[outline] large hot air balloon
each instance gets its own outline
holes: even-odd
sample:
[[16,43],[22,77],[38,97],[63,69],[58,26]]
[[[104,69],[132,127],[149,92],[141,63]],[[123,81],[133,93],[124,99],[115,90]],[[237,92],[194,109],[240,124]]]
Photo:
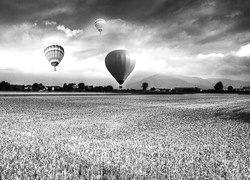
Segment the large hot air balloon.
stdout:
[[114,50],[107,54],[107,55],[105,58],[105,64],[108,70],[111,74],[116,80],[121,86],[133,70],[135,66],[136,62],[134,58],[133,60],[130,55],[129,51],[125,50]]
[[60,63],[63,58],[64,54],[64,48],[61,46],[57,44],[52,44],[48,46],[47,46],[44,51],[45,56],[51,65],[54,66],[54,71],[56,71],[56,66]]
[[95,26],[100,33],[100,35],[103,30],[106,23],[107,22],[103,19],[98,19],[94,22]]

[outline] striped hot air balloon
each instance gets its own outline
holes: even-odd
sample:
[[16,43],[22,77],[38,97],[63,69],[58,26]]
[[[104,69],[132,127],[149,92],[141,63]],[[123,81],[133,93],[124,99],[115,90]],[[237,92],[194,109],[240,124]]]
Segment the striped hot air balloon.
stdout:
[[64,49],[61,45],[54,43],[50,45],[45,48],[44,52],[45,56],[49,62],[54,68],[54,71],[56,71],[56,65],[57,67],[59,63],[60,63],[64,56]]
[[95,25],[95,26],[100,33],[100,35],[103,30],[106,23],[107,22],[103,19],[97,19],[97,21],[96,19],[94,23]]
[[130,55],[129,51],[125,50],[114,50],[107,54],[107,55],[105,58],[105,64],[108,70],[111,74],[116,80],[121,86],[133,70],[135,66],[136,62],[134,58],[133,60]]

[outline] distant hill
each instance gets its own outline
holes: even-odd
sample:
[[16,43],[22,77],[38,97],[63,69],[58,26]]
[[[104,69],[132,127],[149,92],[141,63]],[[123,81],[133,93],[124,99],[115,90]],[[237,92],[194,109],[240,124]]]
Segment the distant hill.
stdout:
[[[221,80],[225,89],[230,85],[234,88],[239,88],[243,86],[250,86],[250,81],[246,81],[226,79],[213,78],[205,79],[198,77],[192,77],[180,75],[176,75],[170,74],[172,75],[160,74],[151,74],[144,72],[139,72],[133,73],[128,78],[123,85],[123,88],[134,89],[141,89],[142,83],[146,81],[149,85],[149,88],[153,87],[160,88],[166,88],[168,89],[178,87],[198,87],[204,89],[214,89],[214,85]],[[69,74],[66,76],[59,71],[54,74],[46,74],[42,76],[35,74],[31,75],[13,71],[14,72],[6,72],[1,69],[1,73],[0,82],[3,81],[9,82],[10,84],[31,85],[36,82],[41,83],[45,85],[54,85],[63,86],[64,83],[74,83],[78,84],[78,83],[82,82],[86,85],[101,86],[105,86],[110,85],[115,88],[119,88],[119,84],[116,81],[111,75],[98,77],[72,76]]]
[[144,77],[138,78],[140,77],[134,77],[136,78],[131,77],[125,85],[124,88],[135,89],[141,89],[141,86],[143,82],[147,82],[149,84],[149,88],[153,87],[166,88],[168,89],[178,87],[198,87],[204,89],[213,89],[215,84],[220,81],[223,83],[225,89],[226,88],[231,85],[235,88],[239,88],[243,86],[250,86],[250,81],[231,80],[229,79],[214,79],[216,78],[205,79],[197,77],[191,77],[180,75],[173,75],[157,74],[155,75],[151,75],[147,77],[142,78]]
[[143,82],[147,82],[149,85],[149,87],[153,87],[170,88],[168,89],[173,88],[177,86],[182,86],[189,87],[194,85],[190,83],[181,79],[165,75],[153,75],[146,78],[142,79],[138,81],[132,82],[132,78],[131,77],[129,83],[126,84],[126,88],[138,89],[142,89],[141,88]]

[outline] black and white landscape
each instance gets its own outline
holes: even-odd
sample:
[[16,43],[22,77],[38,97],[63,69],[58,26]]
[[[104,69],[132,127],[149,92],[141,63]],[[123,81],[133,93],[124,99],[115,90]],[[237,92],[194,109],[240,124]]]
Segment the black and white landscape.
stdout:
[[31,180],[49,179],[54,180],[70,179],[79,180],[109,180],[222,179],[250,179],[250,35],[250,0],[86,0],[0,0],[0,179]]

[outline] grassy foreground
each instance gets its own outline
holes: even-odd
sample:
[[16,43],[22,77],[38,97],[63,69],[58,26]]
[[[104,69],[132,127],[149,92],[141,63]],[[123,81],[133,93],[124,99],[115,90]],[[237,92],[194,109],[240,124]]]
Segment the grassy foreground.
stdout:
[[155,95],[99,96],[86,96],[56,97],[51,96],[28,97],[0,97],[0,179],[128,179],[250,179],[250,97],[246,95],[226,95],[198,94],[196,95],[173,95],[159,96]]

